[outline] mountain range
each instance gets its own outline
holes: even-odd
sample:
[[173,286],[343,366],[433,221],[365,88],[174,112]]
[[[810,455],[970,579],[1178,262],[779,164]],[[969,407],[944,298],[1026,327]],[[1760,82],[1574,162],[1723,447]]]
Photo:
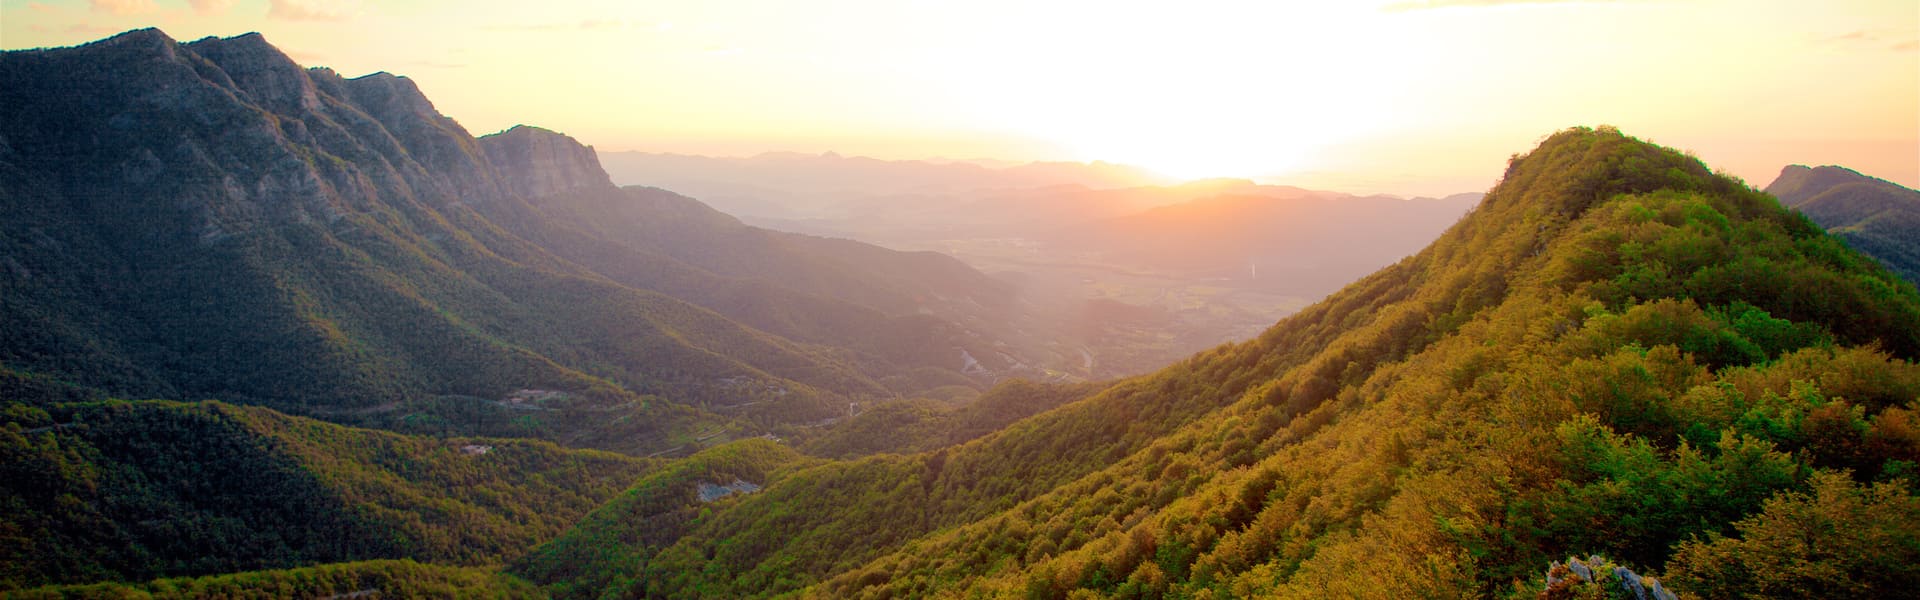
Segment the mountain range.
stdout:
[[[354,79],[296,65],[255,35],[183,43],[144,29],[80,47],[0,54],[0,522],[0,592],[34,599],[83,596],[898,597],[1158,598],[1657,597],[1893,597],[1920,577],[1920,291],[1802,214],[1685,154],[1604,127],[1563,129],[1507,163],[1501,182],[1428,244],[1237,343],[1219,345],[1142,375],[1105,383],[991,381],[978,370],[1016,371],[1053,338],[990,278],[951,258],[756,229],[670,191],[612,186],[589,149],[553,132],[524,127],[476,139],[434,109],[408,80],[382,73]],[[1183,220],[1267,205],[1229,196],[1155,216],[1177,233]]]
[[749,157],[716,157],[630,152],[601,152],[600,157],[613,180],[624,185],[658,186],[692,195],[725,212],[749,218],[798,219],[828,217],[871,208],[876,205],[922,202],[929,197],[965,198],[983,191],[1069,186],[1099,189],[1170,183],[1168,179],[1139,168],[1108,163],[1039,162],[1009,165],[954,161],[883,160],[834,154],[767,153]]
[[324,68],[302,69],[256,35],[178,43],[156,30],[139,30],[77,48],[10,52],[0,70],[6,113],[0,125],[0,196],[11,216],[0,224],[0,331],[7,332],[0,363],[10,387],[135,398],[212,398],[403,431],[533,435],[580,446],[656,451],[690,447],[697,431],[745,432],[844,416],[847,404],[955,386],[979,391],[998,377],[1079,364],[1071,350],[1047,345],[1043,320],[1023,319],[1007,285],[946,257],[750,228],[689,198],[656,189],[619,189],[609,181],[592,150],[556,133],[526,126],[476,139],[437,111],[410,80],[382,73],[347,80]]

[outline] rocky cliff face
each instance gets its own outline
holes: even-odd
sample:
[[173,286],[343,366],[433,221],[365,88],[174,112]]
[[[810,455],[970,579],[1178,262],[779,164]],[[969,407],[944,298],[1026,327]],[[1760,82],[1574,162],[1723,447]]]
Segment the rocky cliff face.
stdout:
[[491,165],[502,175],[509,190],[524,197],[537,198],[586,189],[612,188],[612,184],[592,148],[581,144],[569,137],[546,129],[522,125],[478,139]]

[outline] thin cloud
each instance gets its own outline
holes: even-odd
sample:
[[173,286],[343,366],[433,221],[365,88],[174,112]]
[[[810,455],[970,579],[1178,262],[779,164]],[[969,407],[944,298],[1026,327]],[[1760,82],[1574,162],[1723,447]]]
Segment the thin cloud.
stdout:
[[101,35],[117,33],[121,31],[119,28],[81,23],[68,26],[65,31],[69,33],[77,33],[93,35]]
[[1863,29],[1817,39],[1814,43],[1842,46],[1864,46],[1883,47],[1891,51],[1902,52],[1920,50],[1920,38],[1915,38],[1908,32],[1900,30],[1867,30]]
[[360,11],[359,2],[350,0],[270,0],[268,18],[296,21],[346,21],[357,17]]
[[105,12],[120,16],[142,14],[154,12],[159,10],[153,0],[90,0],[90,6],[94,12]]
[[29,2],[26,6],[30,9],[37,12],[48,14],[58,12],[57,8],[38,2]]

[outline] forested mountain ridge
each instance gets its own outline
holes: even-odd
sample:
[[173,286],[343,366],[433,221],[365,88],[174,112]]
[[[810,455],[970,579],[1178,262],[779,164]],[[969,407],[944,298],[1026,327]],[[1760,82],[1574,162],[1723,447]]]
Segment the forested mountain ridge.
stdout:
[[[535,551],[516,571],[573,596],[1036,597],[1298,597],[1535,596],[1549,561],[1597,553],[1698,597],[1887,594],[1920,577],[1914,466],[1920,459],[1920,294],[1765,195],[1709,170],[1696,159],[1604,129],[1564,130],[1515,160],[1481,205],[1424,251],[1350,286],[1246,343],[1223,347],[960,446],[918,455],[796,466],[770,475],[763,491],[713,505],[676,539],[633,540],[554,569],[557,545]],[[609,504],[588,522],[648,522],[646,510]],[[1812,545],[1778,546],[1781,537],[1804,536]]]
[[0,591],[53,583],[84,583],[202,575],[368,559],[407,559],[465,565],[496,565],[553,536],[663,461],[588,450],[568,450],[534,439],[432,438],[350,428],[286,415],[265,408],[209,403],[103,401],[53,404],[43,409],[9,403],[0,423]]
[[[156,30],[141,30],[77,48],[11,52],[0,66],[7,106],[0,132],[8,140],[5,253],[12,268],[5,284],[6,366],[133,397],[214,397],[312,414],[375,413],[392,404],[454,395],[500,401],[516,389],[566,390],[578,406],[635,406],[645,434],[691,428],[699,413],[666,403],[638,401],[630,390],[669,393],[691,377],[769,377],[767,370],[806,374],[823,387],[854,391],[863,385],[805,350],[656,294],[615,285],[486,223],[469,205],[516,202],[479,158],[477,144],[404,79],[381,73],[347,81],[325,70],[304,71],[256,35],[179,44]],[[588,374],[578,351],[595,345],[622,347],[626,355],[601,354]],[[554,319],[568,309],[583,318]]]
[[1920,192],[1881,179],[1870,177],[1844,167],[1826,166],[1813,168],[1791,164],[1765,189],[1788,206],[1797,209],[1830,232],[1846,240],[1851,247],[1877,259],[1911,283],[1920,281]]
[[[382,73],[347,80],[324,68],[303,69],[256,34],[179,43],[149,28],[78,47],[7,52],[0,67],[0,267],[0,378],[9,389],[81,397],[220,399],[344,422],[411,432],[527,436],[632,452],[691,451],[703,439],[843,416],[849,402],[955,387],[979,390],[996,376],[1044,372],[1045,357],[1065,354],[992,322],[1014,312],[1004,285],[947,258],[749,229],[693,201],[661,191],[615,189],[589,149],[561,135],[525,127],[478,140],[435,109],[410,80]],[[991,372],[963,376],[963,348]],[[707,241],[671,255],[688,238]]]

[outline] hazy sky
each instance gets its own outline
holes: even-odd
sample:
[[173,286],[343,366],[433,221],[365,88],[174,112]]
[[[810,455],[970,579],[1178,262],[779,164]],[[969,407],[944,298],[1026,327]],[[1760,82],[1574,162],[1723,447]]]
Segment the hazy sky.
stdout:
[[479,135],[524,122],[563,131],[601,149],[742,155],[774,150],[912,157],[1100,160],[1137,164],[1182,177],[1234,175],[1347,191],[1433,194],[1486,189],[1507,159],[1557,128],[1610,123],[1645,139],[1693,151],[1712,165],[1763,186],[1788,163],[1841,164],[1912,187],[1920,186],[1920,3],[1914,0],[1773,2],[1768,0],[1520,1],[1509,0],[1345,1],[745,0],[628,1],[0,0],[0,47],[70,46],[136,27],[157,26],[181,41],[258,31],[305,66],[330,66],[348,77],[383,70],[412,77],[440,109]]

